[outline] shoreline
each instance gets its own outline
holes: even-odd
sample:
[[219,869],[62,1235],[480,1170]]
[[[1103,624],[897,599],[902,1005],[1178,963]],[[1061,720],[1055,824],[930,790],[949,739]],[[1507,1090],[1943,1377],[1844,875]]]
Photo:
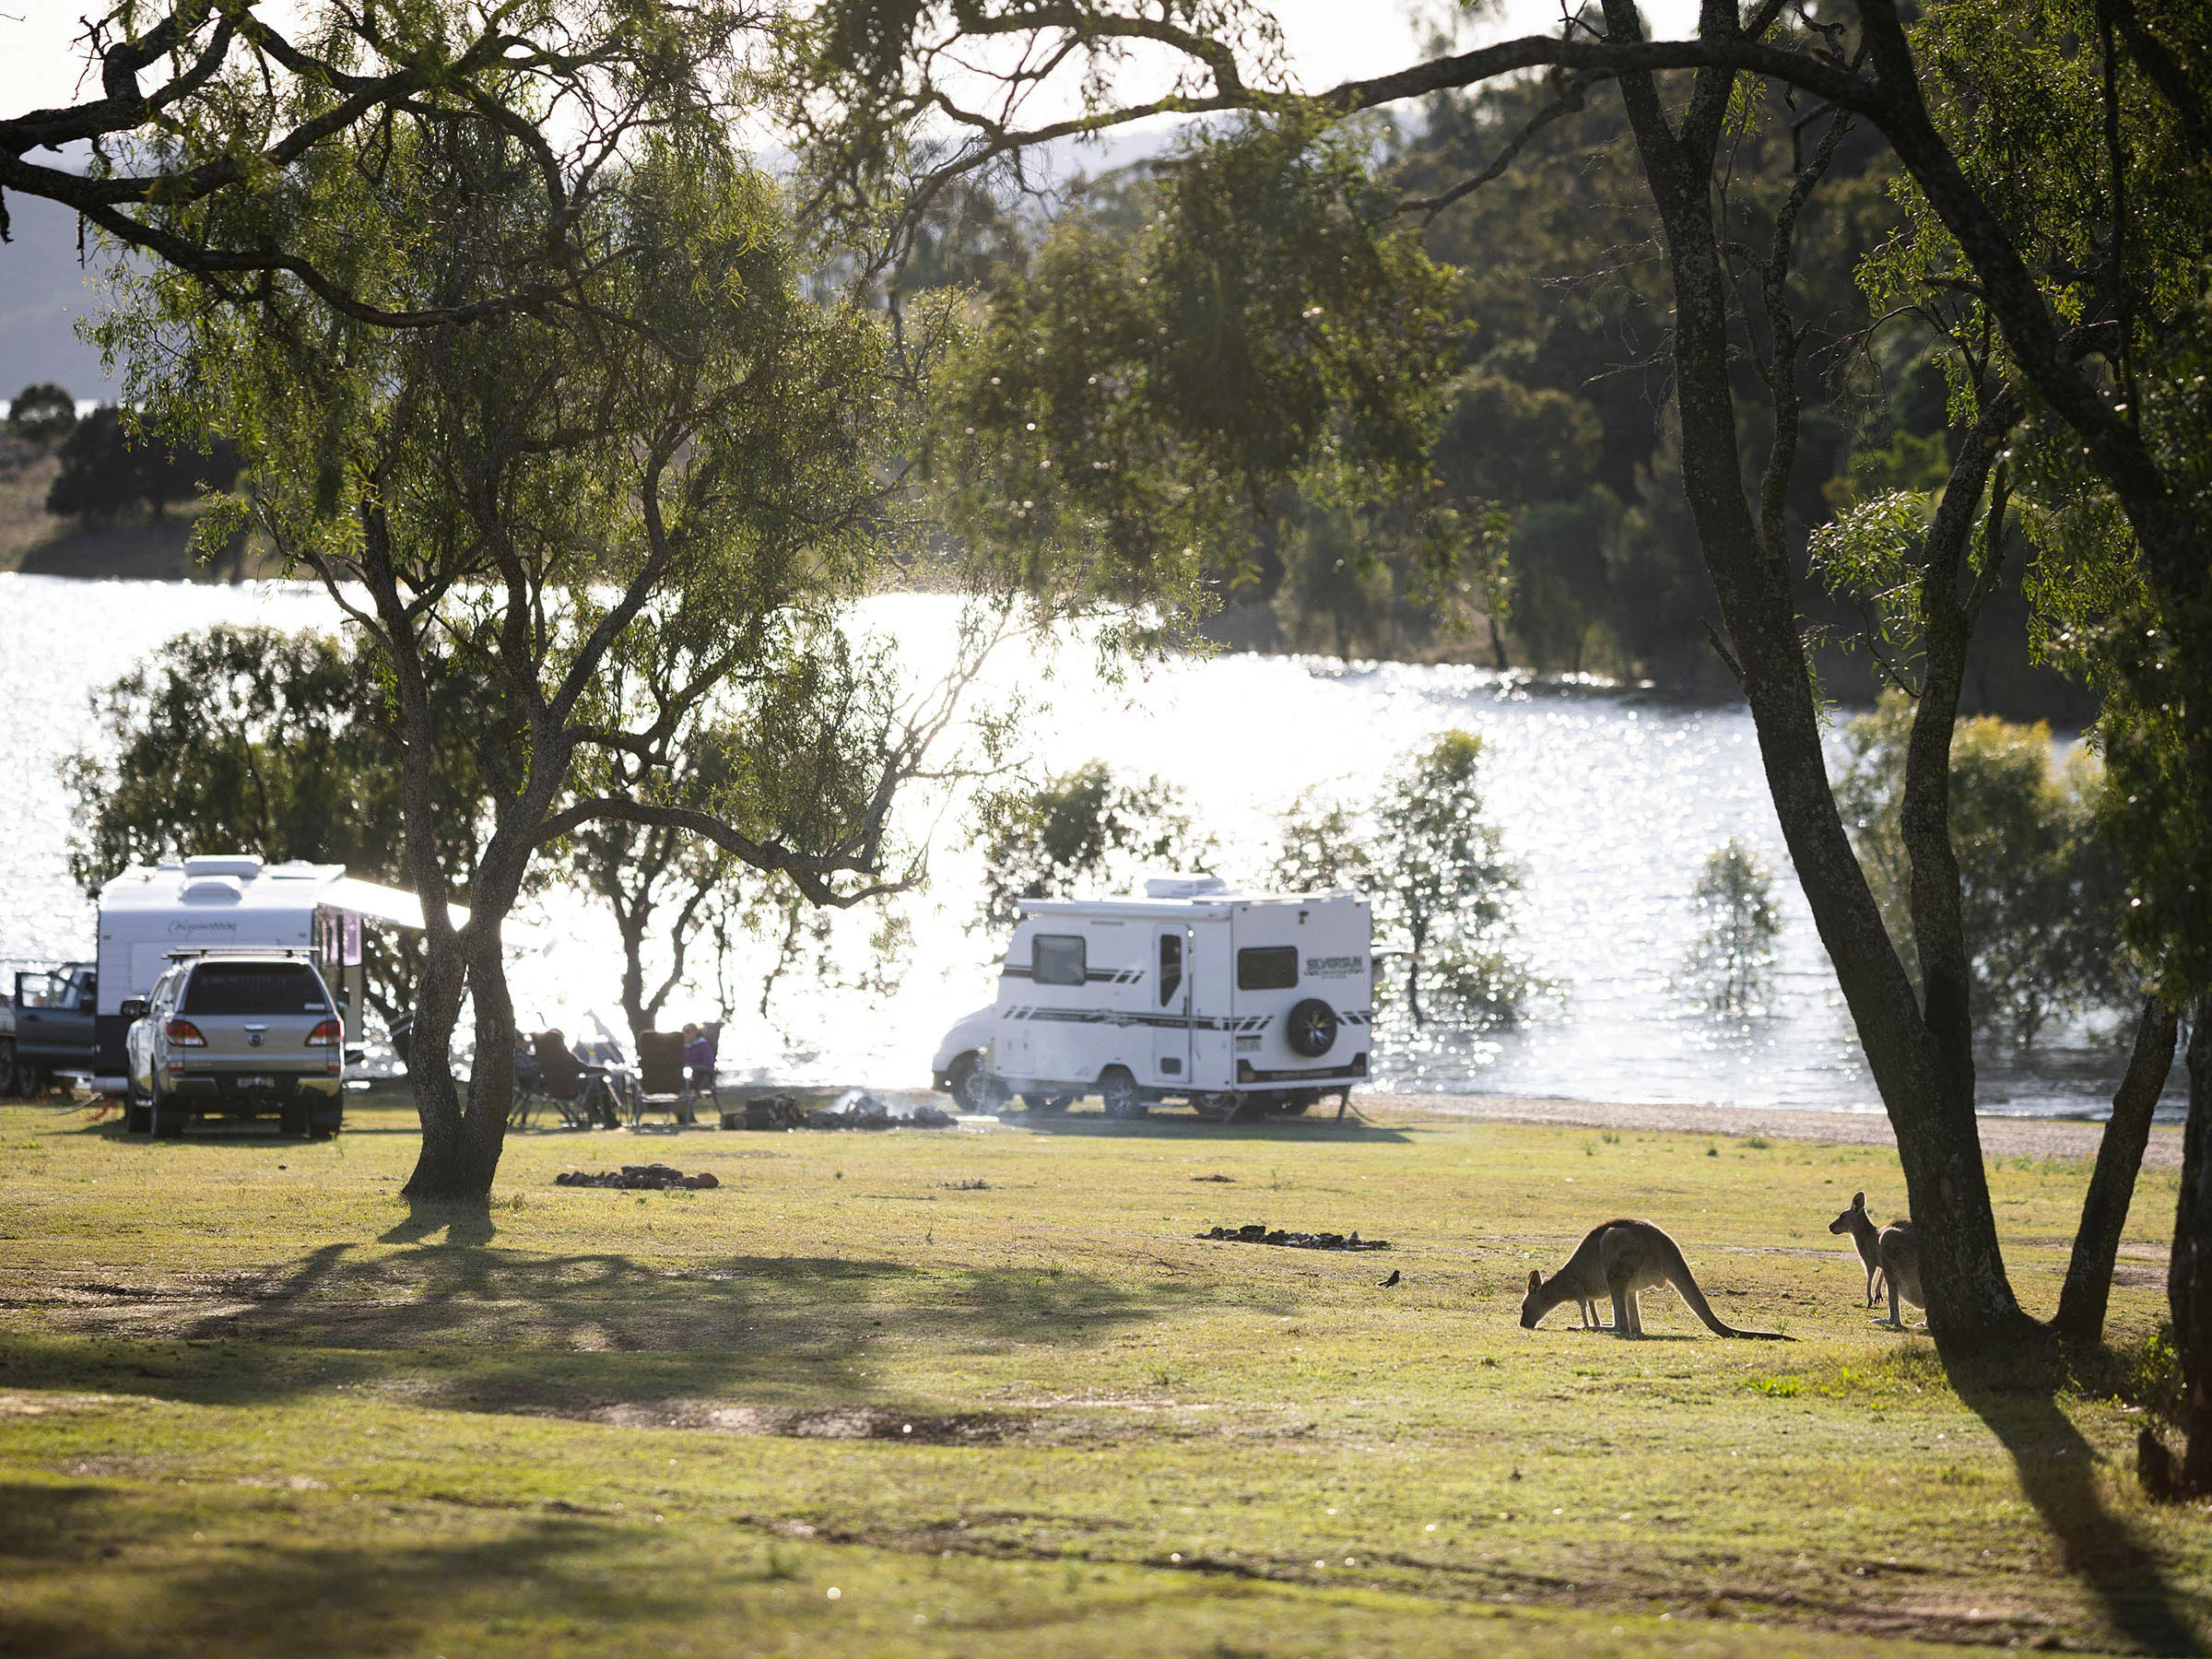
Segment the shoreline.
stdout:
[[[1588,1101],[1560,1098],[1499,1095],[1361,1092],[1353,1095],[1353,1110],[1385,1113],[1399,1120],[1430,1117],[1575,1128],[1629,1130],[1740,1136],[1750,1135],[1799,1142],[1895,1147],[1895,1135],[1885,1113],[1702,1105]],[[2105,1125],[2089,1121],[1977,1114],[1983,1156],[2095,1159]],[[2180,1125],[2155,1124],[2143,1161],[2145,1169],[2179,1170],[2183,1159]]]

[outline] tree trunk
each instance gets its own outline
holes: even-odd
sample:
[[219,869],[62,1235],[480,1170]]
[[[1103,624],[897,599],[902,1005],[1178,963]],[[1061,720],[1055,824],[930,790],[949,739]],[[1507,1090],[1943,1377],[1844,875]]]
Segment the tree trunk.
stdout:
[[2169,1300],[2185,1389],[2181,1422],[2187,1441],[2178,1480],[2181,1490],[2194,1494],[2212,1491],[2212,993],[2199,997],[2192,1011],[2187,1062],[2190,1088],[2182,1177],[2169,1278]]
[[[1830,787],[1786,559],[1764,545],[1744,490],[1730,364],[1730,285],[1720,256],[1712,197],[1712,159],[1735,77],[1725,71],[1700,71],[1678,135],[1649,73],[1624,73],[1618,82],[1665,238],[1676,305],[1674,344],[1684,485],[1759,735],[1769,787],[1793,860],[1898,1138],[1913,1217],[1920,1230],[1930,1328],[1947,1357],[2000,1350],[2033,1337],[2040,1328],[2018,1307],[1998,1244],[1975,1123],[1971,1072],[1934,1041],[1852,850]],[[1633,0],[1604,0],[1608,30],[1625,40],[1642,33]]]
[[2053,1329],[2071,1343],[2093,1344],[2100,1339],[2107,1311],[2118,1244],[2127,1217],[2158,1100],[2171,1069],[2176,1045],[2177,1014],[2154,994],[2144,999],[2127,1072],[2116,1091],[2083,1208]]

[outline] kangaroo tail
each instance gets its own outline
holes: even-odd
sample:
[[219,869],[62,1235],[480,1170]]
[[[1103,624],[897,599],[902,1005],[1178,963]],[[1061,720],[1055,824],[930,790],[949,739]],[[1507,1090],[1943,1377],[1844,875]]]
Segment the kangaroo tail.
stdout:
[[1669,1265],[1669,1279],[1687,1304],[1706,1326],[1719,1335],[1729,1338],[1790,1341],[1794,1339],[1780,1332],[1733,1327],[1719,1319],[1698,1286],[1686,1260],[1677,1247],[1672,1251]]

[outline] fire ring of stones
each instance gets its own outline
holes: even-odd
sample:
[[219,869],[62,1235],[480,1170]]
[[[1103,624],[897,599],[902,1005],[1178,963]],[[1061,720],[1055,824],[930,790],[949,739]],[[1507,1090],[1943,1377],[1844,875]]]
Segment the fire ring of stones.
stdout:
[[1357,1231],[1345,1235],[1329,1232],[1312,1233],[1268,1230],[1264,1224],[1252,1224],[1233,1229],[1218,1226],[1195,1237],[1204,1240],[1245,1242],[1294,1248],[1356,1252],[1391,1249],[1389,1241],[1362,1240]]
[[713,1189],[721,1184],[715,1175],[707,1171],[688,1176],[671,1167],[657,1163],[639,1166],[624,1166],[618,1171],[568,1171],[556,1175],[556,1185],[626,1190]]

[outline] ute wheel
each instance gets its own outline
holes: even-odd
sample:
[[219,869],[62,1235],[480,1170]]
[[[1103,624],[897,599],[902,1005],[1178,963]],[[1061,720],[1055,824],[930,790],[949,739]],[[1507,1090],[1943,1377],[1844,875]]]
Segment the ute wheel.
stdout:
[[0,1094],[13,1097],[27,1094],[27,1090],[19,1087],[16,1074],[16,1051],[14,1041],[0,1041]]
[[304,1138],[310,1131],[310,1113],[307,1106],[288,1105],[281,1108],[279,1122],[280,1135],[291,1138]]
[[1286,1027],[1287,1041],[1295,1053],[1304,1058],[1319,1058],[1326,1054],[1335,1042],[1339,1026],[1338,1016],[1330,1005],[1318,997],[1300,1000],[1290,1011]]
[[1117,1065],[1108,1068],[1100,1078],[1100,1093],[1102,1106],[1107,1117],[1124,1120],[1140,1119],[1146,1115],[1146,1106],[1141,1089],[1128,1068]]
[[184,1131],[186,1115],[181,1108],[165,1100],[158,1088],[147,1107],[149,1128],[156,1139],[181,1139]]
[[151,1116],[149,1105],[135,1098],[126,1100],[124,1111],[124,1127],[126,1134],[142,1135],[151,1133]]

